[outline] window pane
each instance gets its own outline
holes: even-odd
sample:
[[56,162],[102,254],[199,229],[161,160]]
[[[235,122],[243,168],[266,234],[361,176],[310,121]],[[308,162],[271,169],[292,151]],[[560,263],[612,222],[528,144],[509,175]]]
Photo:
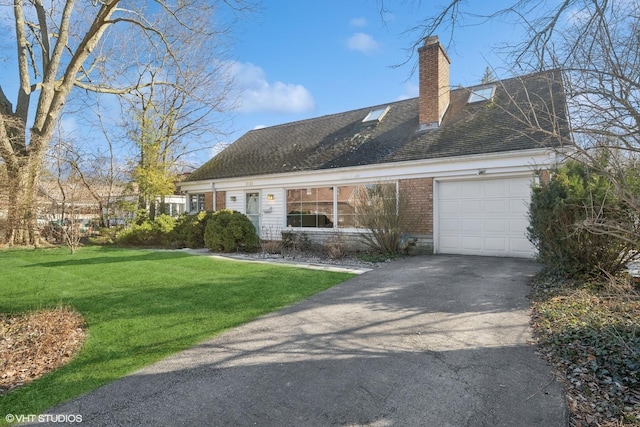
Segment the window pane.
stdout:
[[313,188],[291,189],[287,190],[287,199],[286,203],[287,209],[287,226],[294,227],[317,227],[326,228],[333,227],[333,187],[320,187],[318,188]]
[[286,203],[287,219],[287,227],[299,227],[301,223],[301,193],[302,189],[291,189],[287,191],[287,199]]
[[358,186],[350,185],[352,186],[342,186],[338,187],[338,228],[356,228],[356,216],[357,202]]
[[333,187],[323,187],[315,189],[317,194],[315,211],[316,217],[315,216],[316,227],[322,227],[326,228],[333,227],[333,219],[334,215],[333,208]]
[[354,186],[344,186],[338,187],[338,228],[366,228],[362,223],[364,216],[371,216],[376,210],[381,214],[388,214],[388,210],[396,210],[396,183],[386,183],[382,184],[366,184]]
[[191,213],[195,213],[206,210],[205,209],[205,195],[203,194],[194,194],[189,196],[189,210]]
[[468,103],[472,103],[477,102],[490,100],[493,96],[496,87],[494,84],[493,86],[476,88],[472,89],[468,99]]

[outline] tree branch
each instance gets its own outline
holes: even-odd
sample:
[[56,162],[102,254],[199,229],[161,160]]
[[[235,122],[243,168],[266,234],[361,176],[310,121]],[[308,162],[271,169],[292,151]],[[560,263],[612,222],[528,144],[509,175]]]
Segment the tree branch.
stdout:
[[34,0],[33,4],[36,10],[37,15],[39,24],[39,31],[40,37],[38,38],[41,43],[42,49],[41,55],[42,63],[42,69],[47,70],[49,66],[50,56],[49,58],[50,53],[49,32],[46,16],[45,9],[43,5],[41,0]]
[[30,92],[31,86],[27,60],[29,49],[25,28],[25,18],[23,12],[23,2],[19,0],[14,1],[14,13],[16,33],[17,55],[19,78],[18,98],[15,113],[15,115],[21,119],[26,123],[29,109]]

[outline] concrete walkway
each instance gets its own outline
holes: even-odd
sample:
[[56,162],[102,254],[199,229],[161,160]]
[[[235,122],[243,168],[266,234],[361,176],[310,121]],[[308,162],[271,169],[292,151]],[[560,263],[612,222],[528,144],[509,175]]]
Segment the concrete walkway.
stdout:
[[549,366],[537,356],[530,343],[528,281],[538,268],[534,261],[462,256],[433,256],[402,259],[361,275],[298,304],[266,316],[53,409],[50,414],[81,414],[84,426],[500,426],[566,426],[569,420],[564,395]]

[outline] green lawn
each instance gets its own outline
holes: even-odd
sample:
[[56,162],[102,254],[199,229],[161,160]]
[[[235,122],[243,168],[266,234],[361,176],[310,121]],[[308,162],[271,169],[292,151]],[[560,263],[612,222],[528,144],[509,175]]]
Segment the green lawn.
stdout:
[[37,414],[54,405],[79,395],[230,328],[324,290],[349,278],[350,274],[310,270],[274,265],[228,261],[170,251],[149,251],[111,248],[87,247],[72,255],[65,249],[0,251],[0,313],[16,313],[62,305],[71,307],[83,315],[88,325],[88,338],[78,356],[66,366],[34,382],[0,397],[0,425],[7,414]]

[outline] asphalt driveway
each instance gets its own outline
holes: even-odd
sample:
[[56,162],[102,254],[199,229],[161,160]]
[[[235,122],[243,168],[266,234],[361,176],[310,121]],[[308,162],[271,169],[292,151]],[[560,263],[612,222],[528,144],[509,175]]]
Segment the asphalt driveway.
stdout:
[[460,256],[409,257],[366,273],[300,303],[264,317],[144,369],[47,412],[51,414],[80,414],[83,425],[96,426],[344,426],[566,426],[569,418],[564,396],[548,365],[535,354],[529,324],[528,280],[539,269],[536,263],[526,260]]

